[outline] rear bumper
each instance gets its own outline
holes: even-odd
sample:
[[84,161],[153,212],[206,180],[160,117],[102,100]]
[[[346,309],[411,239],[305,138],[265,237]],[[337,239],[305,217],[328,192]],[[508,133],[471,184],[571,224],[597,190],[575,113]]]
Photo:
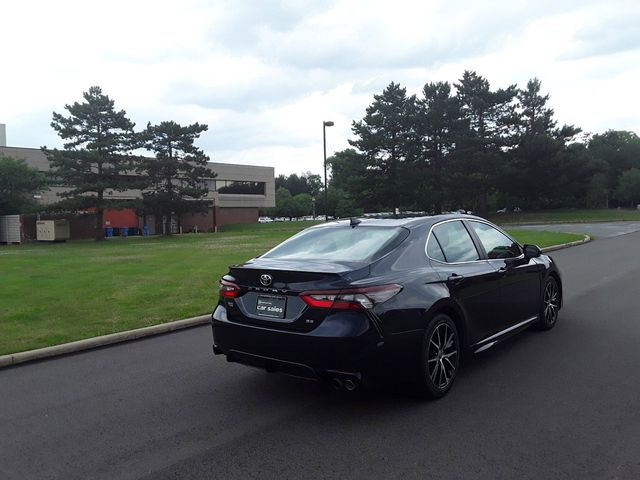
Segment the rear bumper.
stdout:
[[315,329],[306,333],[263,328],[230,321],[227,317],[225,308],[219,305],[212,314],[213,345],[214,353],[226,355],[227,360],[261,368],[307,378],[332,378],[336,376],[359,376],[378,367],[384,347],[384,342],[379,332],[364,312],[337,312],[330,315]]

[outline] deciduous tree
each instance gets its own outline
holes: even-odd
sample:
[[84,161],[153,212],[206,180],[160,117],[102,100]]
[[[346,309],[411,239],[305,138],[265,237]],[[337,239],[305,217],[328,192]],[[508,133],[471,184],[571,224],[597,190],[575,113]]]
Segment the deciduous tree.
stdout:
[[593,161],[597,164],[599,171],[605,174],[607,179],[607,188],[608,192],[615,192],[622,174],[632,168],[640,168],[640,138],[636,133],[629,131],[609,130],[604,133],[593,135],[588,142],[588,149]]
[[615,192],[616,197],[621,203],[633,206],[640,204],[640,169],[636,168],[632,168],[622,173],[618,186]]
[[303,193],[307,193],[313,197],[318,196],[323,186],[320,175],[314,174],[307,172],[300,175],[294,173],[288,176],[281,174],[277,176],[275,180],[276,190],[281,187],[286,188],[293,196]]
[[36,203],[33,196],[44,188],[45,184],[45,179],[44,175],[35,169],[30,167],[22,160],[7,156],[0,155],[0,215],[17,214],[28,212],[35,207]]
[[355,208],[360,208],[368,212],[378,211],[383,208],[376,200],[376,179],[375,181],[376,170],[369,169],[367,159],[364,155],[352,148],[348,148],[344,150],[337,152],[327,160],[331,170],[331,176],[329,184],[329,193],[333,189],[342,190],[351,199]]

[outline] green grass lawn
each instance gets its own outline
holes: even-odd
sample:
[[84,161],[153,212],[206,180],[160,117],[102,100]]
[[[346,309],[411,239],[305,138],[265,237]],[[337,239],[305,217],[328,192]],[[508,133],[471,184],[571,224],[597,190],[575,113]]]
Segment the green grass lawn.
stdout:
[[586,210],[569,209],[565,210],[550,210],[531,212],[524,212],[516,213],[510,212],[502,214],[492,214],[488,216],[489,220],[502,225],[508,224],[556,223],[582,223],[606,221],[640,221],[640,211],[633,209],[608,209]]
[[585,235],[580,234],[544,231],[539,231],[516,229],[506,229],[508,233],[522,244],[528,243],[537,245],[542,248],[582,240]]
[[[12,353],[189,317],[210,312],[216,303],[218,279],[227,271],[227,267],[260,254],[313,222],[286,222],[227,227],[224,232],[213,234],[191,234],[166,238],[114,238],[104,242],[78,241],[56,244],[27,244],[20,246],[0,246],[0,269],[2,281],[0,292],[0,354]],[[546,246],[582,238],[576,235],[520,230],[512,230],[513,235],[523,242]]]

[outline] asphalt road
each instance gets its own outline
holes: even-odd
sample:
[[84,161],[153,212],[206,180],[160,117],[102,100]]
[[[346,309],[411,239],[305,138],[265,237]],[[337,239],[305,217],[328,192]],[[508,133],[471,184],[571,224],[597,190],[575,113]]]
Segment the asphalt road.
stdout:
[[608,238],[627,234],[640,231],[640,222],[636,221],[626,221],[624,222],[605,222],[583,223],[571,223],[563,224],[559,223],[547,224],[525,225],[514,225],[506,226],[506,228],[520,228],[530,230],[544,230],[587,234],[597,239]]
[[543,333],[530,331],[481,355],[464,367],[451,393],[441,401],[425,402],[392,387],[350,396],[316,383],[261,372],[227,362],[210,354],[211,330],[203,327],[60,358],[0,370],[0,479],[66,479],[287,478],[340,478],[609,479],[640,479],[640,232],[597,241],[553,254],[564,272],[566,302],[556,329]]

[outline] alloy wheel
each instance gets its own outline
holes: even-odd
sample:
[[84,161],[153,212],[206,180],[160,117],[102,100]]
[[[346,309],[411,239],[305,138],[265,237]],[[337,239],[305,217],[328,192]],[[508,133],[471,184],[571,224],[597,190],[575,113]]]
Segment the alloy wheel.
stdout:
[[553,325],[557,320],[559,308],[559,293],[557,285],[553,279],[547,282],[545,288],[543,302],[543,310],[544,320],[547,325]]
[[446,389],[451,383],[455,377],[458,364],[458,344],[454,330],[446,323],[441,323],[432,331],[429,341],[427,360],[427,372],[434,386],[441,390]]

